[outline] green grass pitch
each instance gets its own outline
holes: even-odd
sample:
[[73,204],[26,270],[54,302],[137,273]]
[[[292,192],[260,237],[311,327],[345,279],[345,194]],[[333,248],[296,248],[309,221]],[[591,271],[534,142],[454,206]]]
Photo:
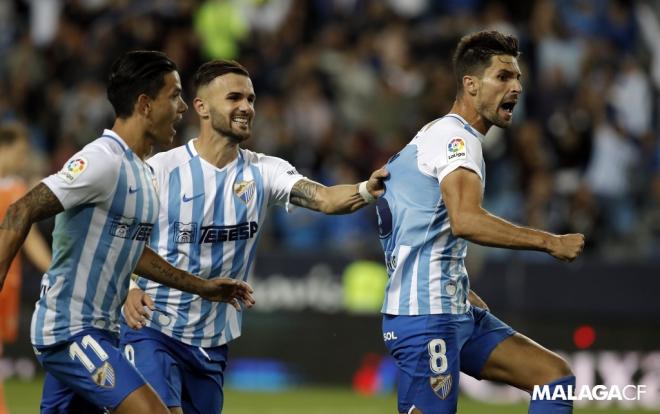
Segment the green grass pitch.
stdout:
[[[272,393],[244,392],[228,389],[225,393],[225,407],[222,413],[231,414],[252,414],[256,413],[273,414],[295,414],[299,413],[314,414],[369,414],[396,413],[396,398],[394,394],[368,397],[359,395],[347,389],[337,388],[300,388],[284,392]],[[11,414],[34,414],[39,412],[39,404],[41,392],[41,378],[30,382],[10,380],[5,383],[5,394]],[[459,414],[527,414],[527,405],[489,405],[462,398],[459,404]],[[618,408],[602,409],[596,408],[576,408],[574,414],[641,414],[660,413],[660,411],[625,410]]]

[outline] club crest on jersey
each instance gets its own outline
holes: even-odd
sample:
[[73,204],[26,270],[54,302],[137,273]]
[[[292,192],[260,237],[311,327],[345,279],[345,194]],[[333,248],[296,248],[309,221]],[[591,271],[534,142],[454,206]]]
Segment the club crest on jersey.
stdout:
[[463,138],[458,137],[454,137],[449,143],[447,149],[447,160],[450,161],[461,159],[467,159],[467,154],[466,147]]
[[448,374],[446,375],[441,375],[434,377],[429,378],[431,387],[433,391],[440,399],[445,400],[449,395],[452,389],[453,382],[452,379],[452,374]]
[[256,184],[253,179],[249,181],[244,181],[234,184],[233,189],[236,196],[240,199],[246,204],[250,202],[256,192]]
[[70,184],[86,169],[88,165],[88,161],[83,157],[78,157],[68,161],[64,166],[57,174],[61,179]]
[[92,374],[92,379],[98,386],[106,388],[114,388],[115,384],[115,373],[113,368],[107,360],[106,362]]

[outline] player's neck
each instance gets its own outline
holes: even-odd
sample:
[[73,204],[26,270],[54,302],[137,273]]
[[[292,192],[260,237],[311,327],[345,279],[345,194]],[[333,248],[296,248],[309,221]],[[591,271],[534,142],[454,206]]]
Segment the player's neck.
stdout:
[[450,111],[450,112],[460,116],[473,128],[484,136],[492,125],[490,122],[477,111],[473,103],[464,97],[457,97]]
[[151,153],[153,146],[153,142],[148,137],[142,128],[137,125],[135,120],[130,118],[126,119],[121,119],[117,118],[111,130],[121,137],[128,147],[139,157],[143,160]]
[[222,168],[234,160],[238,155],[239,144],[227,138],[216,134],[205,134],[203,130],[198,139],[196,139],[193,143],[197,152],[201,158],[218,168]]

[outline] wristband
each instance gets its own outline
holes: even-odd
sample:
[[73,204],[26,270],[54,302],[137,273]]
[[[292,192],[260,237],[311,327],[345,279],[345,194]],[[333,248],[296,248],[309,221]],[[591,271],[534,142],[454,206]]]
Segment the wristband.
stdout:
[[374,203],[377,199],[371,195],[367,189],[367,181],[364,181],[358,184],[358,191],[363,200],[367,203],[370,204]]

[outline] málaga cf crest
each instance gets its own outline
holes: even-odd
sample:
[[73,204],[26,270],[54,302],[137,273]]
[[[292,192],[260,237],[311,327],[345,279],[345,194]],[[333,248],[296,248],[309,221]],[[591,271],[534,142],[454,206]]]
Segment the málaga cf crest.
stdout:
[[249,181],[244,181],[234,184],[233,189],[235,195],[245,203],[248,204],[253,197],[256,191],[256,185],[253,179]]
[[92,374],[92,378],[96,384],[102,387],[107,388],[114,388],[115,384],[115,373],[113,368],[107,361]]
[[440,375],[436,377],[430,377],[430,385],[434,392],[440,399],[445,400],[450,393],[452,388],[452,374],[446,375]]

